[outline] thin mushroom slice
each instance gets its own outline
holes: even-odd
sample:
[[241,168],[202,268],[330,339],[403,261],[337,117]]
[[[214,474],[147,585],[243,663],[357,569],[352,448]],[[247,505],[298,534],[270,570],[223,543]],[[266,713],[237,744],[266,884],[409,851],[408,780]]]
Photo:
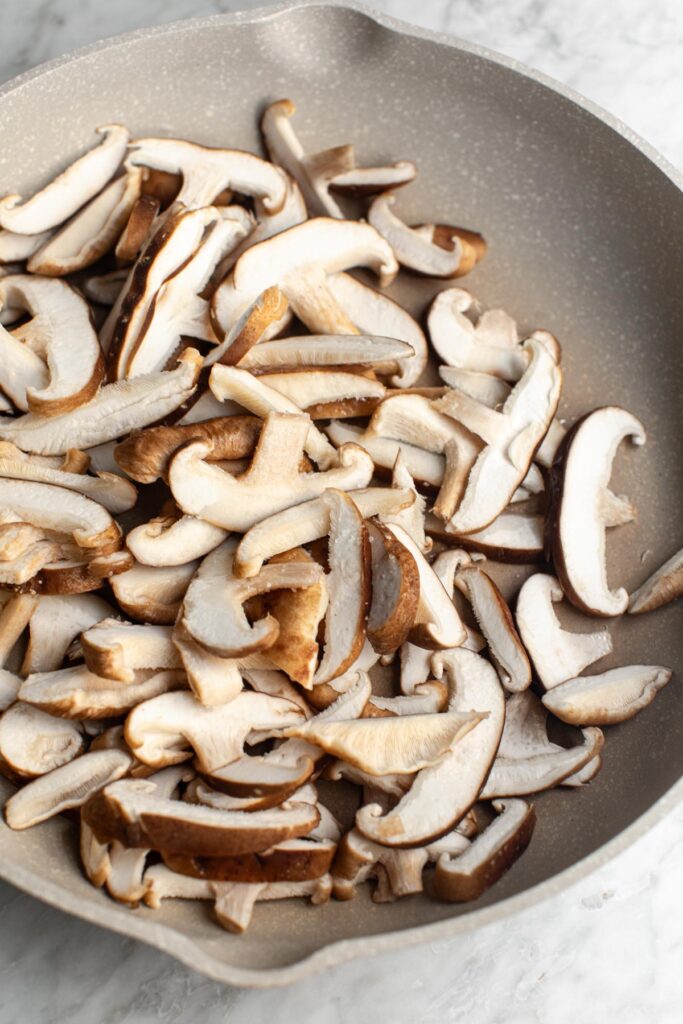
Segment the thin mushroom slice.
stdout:
[[360,198],[377,194],[392,189],[403,186],[414,180],[417,174],[417,169],[411,161],[398,161],[390,165],[364,168],[357,167],[341,172],[331,179],[328,190],[343,196],[353,198]]
[[101,588],[105,581],[130,570],[133,564],[132,556],[126,551],[119,550],[108,553],[93,555],[82,551],[79,557],[71,558],[62,557],[45,565],[34,577],[21,587],[26,592],[42,596],[56,596],[81,595]]
[[130,165],[151,168],[182,176],[182,185],[175,199],[175,205],[191,210],[207,207],[215,201],[221,192],[228,188],[261,199],[266,210],[271,213],[277,212],[285,202],[288,185],[285,175],[276,167],[253,154],[237,150],[206,147],[185,140],[169,138],[139,138],[131,143],[128,161]]
[[32,235],[20,234],[0,229],[0,265],[20,263],[27,260],[45,244],[51,236],[51,232],[47,231]]
[[519,799],[497,800],[493,804],[497,817],[472,843],[465,851],[454,858],[448,853],[442,854],[438,861],[434,878],[434,890],[439,899],[457,902],[467,902],[477,899],[509,870],[530,843],[536,820],[534,807]]
[[29,235],[45,231],[62,223],[98,194],[114,175],[124,156],[129,137],[127,130],[119,125],[105,125],[96,130],[104,136],[102,143],[79,158],[41,190],[22,203],[19,195],[6,195],[0,201],[0,226],[6,230]]
[[[260,375],[260,381],[286,397],[299,408],[307,411],[316,418],[326,418],[341,415],[342,410],[348,409],[348,415],[363,415],[372,410],[385,395],[386,390],[383,383],[361,374],[332,369],[319,370],[308,369],[264,374]],[[313,407],[319,406],[321,410],[313,413]]]
[[103,506],[80,494],[52,484],[0,477],[0,506],[11,511],[19,521],[30,523],[39,528],[69,535],[78,546],[92,554],[103,553],[117,549],[120,545],[121,530],[110,514]]
[[241,663],[215,655],[192,638],[181,623],[176,623],[173,632],[173,642],[177,649],[191,689],[199,703],[207,707],[228,703],[244,688],[241,672]]
[[54,671],[61,667],[72,641],[83,631],[87,630],[98,622],[111,616],[113,611],[110,605],[99,596],[88,594],[67,596],[44,596],[39,599],[29,623],[29,638],[22,666],[22,674],[29,675],[36,673]]
[[124,683],[133,683],[137,669],[180,669],[182,665],[177,651],[172,642],[171,627],[147,624],[134,624],[106,618],[81,633],[81,647],[86,665],[93,674]]
[[32,318],[18,329],[22,343],[48,364],[49,381],[43,386],[30,386],[26,388],[26,399],[30,412],[50,416],[66,413],[90,401],[96,393],[104,374],[104,360],[96,334],[91,322],[90,310],[84,299],[66,282],[43,277],[24,275],[9,275],[0,279],[0,304],[26,309]]
[[377,791],[389,797],[401,798],[411,786],[415,774],[389,774],[381,776],[372,776],[356,767],[340,760],[333,760],[326,767],[324,771],[324,778],[330,781],[344,780],[353,784],[365,787],[370,785]]
[[438,368],[440,377],[451,388],[461,391],[485,405],[494,409],[504,404],[511,390],[511,386],[501,379],[490,374],[443,365]]
[[460,237],[456,228],[452,229],[449,248],[444,247],[421,231],[411,228],[397,217],[392,208],[396,198],[392,193],[385,192],[375,198],[368,209],[368,221],[390,244],[399,262],[404,266],[427,276],[446,278],[458,277],[468,272],[478,260],[478,251],[467,240],[465,236]]
[[216,335],[224,339],[206,356],[205,365],[210,366],[217,362],[226,365],[237,365],[248,359],[253,349],[264,344],[282,332],[291,322],[293,315],[287,298],[277,285],[272,285],[259,294],[227,330],[217,321],[218,314],[212,303],[211,315]]
[[398,716],[406,716],[432,714],[443,712],[448,702],[448,690],[444,683],[436,680],[429,680],[415,686],[411,694],[402,694],[398,696],[384,697],[373,695],[364,714],[369,717],[368,710],[374,709]]
[[352,443],[363,449],[369,455],[377,469],[391,473],[399,454],[412,478],[416,481],[431,487],[439,487],[444,477],[445,461],[443,456],[430,452],[411,444],[371,434],[361,427],[334,420],[326,427],[326,434],[337,447]]
[[413,556],[388,528],[377,523],[367,523],[370,543],[372,572],[371,599],[367,623],[367,635],[375,650],[382,654],[392,653],[404,643],[415,621],[418,609],[420,593],[420,575]]
[[77,665],[55,671],[31,675],[23,683],[19,693],[19,699],[30,705],[61,717],[73,719],[98,719],[114,717],[145,701],[185,686],[184,674],[178,671],[137,672],[130,683],[123,685],[118,681],[102,678],[91,673],[85,665]]
[[[184,799],[220,809],[249,811],[262,810],[282,805],[285,801],[317,803],[317,792],[314,786],[307,784],[313,773],[314,765],[310,758],[303,757],[293,765],[270,765],[260,758],[245,756],[212,774],[199,772],[199,776],[193,785],[186,790]],[[225,790],[234,786],[242,795],[232,795]],[[222,775],[228,772],[224,789]],[[311,800],[305,795],[310,788]]]
[[111,584],[114,595],[123,612],[135,619],[157,624],[173,624],[181,605],[182,599],[199,564],[198,560],[181,565],[155,567],[136,564],[129,570],[113,578]]
[[245,580],[237,578],[233,572],[235,542],[228,540],[206,556],[185,595],[181,618],[182,625],[193,638],[214,653],[226,657],[234,657],[248,654],[273,646],[279,634],[279,624],[273,615],[269,613],[249,624],[243,604],[250,598],[277,590],[295,590],[316,586],[323,577],[322,567],[313,562],[265,565],[257,576]]
[[4,817],[9,827],[15,830],[27,829],[69,809],[81,806],[95,792],[105,785],[125,775],[134,763],[134,758],[120,750],[111,749],[87,753],[60,767],[34,780],[14,794],[5,804]]
[[663,606],[679,598],[683,592],[683,547],[659,568],[635,591],[630,595],[628,610],[629,614],[639,614],[651,611]]
[[329,875],[324,875],[319,878],[303,881],[282,881],[263,884],[217,883],[209,883],[213,888],[212,896],[215,896],[214,911],[219,924],[227,930],[236,934],[242,934],[248,929],[252,916],[255,902],[308,897],[313,905],[319,905],[328,901],[331,893],[331,881]]
[[385,525],[394,524],[403,528],[424,555],[428,554],[432,547],[432,540],[425,535],[424,525],[425,519],[426,500],[417,490],[412,476],[406,464],[403,454],[400,450],[396,457],[392,472],[392,489],[398,493],[403,490],[414,493],[414,501],[394,511],[388,510],[383,510],[377,513],[379,522]]
[[532,660],[536,671],[545,689],[549,690],[576,676],[591,664],[612,652],[612,640],[608,630],[602,629],[588,633],[573,633],[561,627],[554,610],[553,605],[562,601],[564,594],[556,578],[545,574],[535,574],[524,583],[518,596],[516,608],[516,621],[524,644]]
[[[45,389],[49,382],[49,373],[45,360],[21,340],[0,324],[0,388],[18,410],[26,413],[29,408],[29,391],[33,394]],[[12,412],[11,406],[5,411]]]
[[427,320],[429,334],[432,345],[443,362],[458,369],[487,374],[509,381],[518,381],[525,371],[528,363],[528,354],[520,345],[515,323],[501,310],[491,310],[479,317],[476,327],[466,314],[474,312],[478,306],[467,290],[452,288],[439,293],[430,308]]
[[147,241],[160,208],[159,200],[151,195],[144,193],[137,198],[130,211],[126,222],[116,244],[115,253],[117,261],[124,264],[134,262]]
[[61,548],[59,544],[48,540],[41,540],[33,544],[15,559],[0,562],[0,586],[15,587],[20,587],[32,580],[44,567],[53,563],[60,558]]
[[588,784],[595,778],[602,768],[603,762],[602,754],[598,754],[580,769],[571,775],[564,778],[560,784],[561,787],[575,788],[579,788]]
[[185,513],[197,516],[223,529],[243,532],[270,515],[313,498],[329,488],[352,490],[364,487],[370,482],[373,470],[372,460],[358,446],[348,445],[337,451],[337,466],[322,472],[301,472],[299,468],[311,420],[301,415],[273,413],[266,418],[252,462],[247,472],[236,478],[206,460],[212,448],[204,442],[190,442],[172,456],[168,474],[169,484],[177,504]]
[[179,358],[177,366],[173,369],[103,386],[91,401],[68,412],[49,416],[30,413],[12,420],[0,417],[0,440],[10,441],[24,451],[47,455],[65,454],[71,448],[89,449],[155,422],[177,409],[193,393],[201,366],[201,358],[195,349],[186,349]]
[[627,721],[652,702],[658,691],[670,681],[673,672],[660,666],[631,665],[610,670],[601,674],[568,679],[543,696],[543,703],[556,717],[570,724],[580,726],[601,726]]
[[117,514],[131,510],[137,502],[137,491],[133,484],[118,475],[107,473],[98,474],[95,478],[85,473],[71,473],[41,465],[36,459],[28,458],[18,452],[19,458],[0,450],[0,477],[8,479],[32,481],[56,486],[79,493],[91,499],[112,513]]
[[449,711],[465,713],[475,711],[485,717],[434,766],[422,769],[417,775],[410,789],[394,808],[383,814],[380,805],[370,804],[362,807],[356,816],[356,827],[368,838],[389,847],[413,847],[423,845],[446,834],[463,817],[478,798],[481,787],[494,759],[503,729],[505,710],[503,690],[491,665],[474,653],[460,649],[441,653],[434,658],[433,666],[436,676],[446,673],[451,690]]
[[141,176],[139,172],[130,172],[114,180],[67,224],[34,253],[28,260],[27,269],[30,273],[60,277],[89,267],[113,248],[127,221],[132,209],[140,194]]
[[530,357],[528,367],[508,397],[501,412],[489,409],[460,392],[453,391],[433,404],[436,408],[454,418],[469,430],[480,435],[486,444],[469,473],[463,496],[449,524],[454,532],[471,533],[488,526],[503,510],[528,471],[535,451],[546,432],[556,410],[561,390],[562,376],[558,363],[559,352],[552,336],[537,331],[523,346]]
[[371,367],[380,373],[396,373],[401,361],[410,357],[414,351],[411,345],[401,340],[371,335],[314,335],[289,337],[262,342],[251,348],[239,361],[239,367],[258,373],[298,367],[341,367],[346,365]]
[[336,842],[329,840],[315,841],[306,837],[301,839],[289,839],[268,850],[251,854],[235,856],[195,857],[167,854],[163,860],[170,869],[180,873],[216,882],[254,883],[301,882],[319,878],[329,871],[336,849]]
[[465,593],[471,604],[477,622],[486,640],[493,660],[503,684],[508,691],[515,692],[526,689],[531,684],[531,667],[528,656],[517,632],[510,609],[495,583],[483,569],[475,565],[466,565],[457,572],[456,583]]
[[568,433],[555,460],[550,476],[550,507],[547,530],[548,550],[564,592],[571,602],[590,615],[606,617],[624,614],[628,605],[628,594],[624,588],[610,589],[607,582],[605,558],[605,529],[604,504],[614,457],[621,441],[628,437],[637,446],[644,445],[646,437],[642,423],[630,413],[617,407],[603,407],[585,416]]
[[0,668],[5,668],[12,654],[13,649],[29,622],[37,607],[37,598],[31,594],[16,594],[8,597],[0,609]]
[[127,717],[125,729],[126,741],[138,759],[154,768],[182,762],[191,757],[194,749],[201,771],[210,773],[242,757],[244,744],[252,730],[278,730],[303,720],[303,711],[292,702],[267,694],[243,691],[226,704],[208,708],[200,705],[189,692],[168,693],[137,705]]
[[444,524],[435,516],[428,514],[425,523],[426,532],[434,539],[450,544],[455,544],[468,550],[480,553],[496,561],[527,564],[544,561],[544,517],[535,513],[517,512],[510,507],[483,529],[465,535],[451,530],[451,523]]
[[193,516],[184,515],[178,518],[162,516],[150,520],[131,530],[126,537],[126,545],[137,562],[143,565],[158,567],[167,567],[185,564],[205,556],[221,544],[227,538],[227,532]]
[[57,718],[21,701],[17,701],[0,716],[0,762],[8,766],[13,773],[23,778],[31,778],[44,775],[72,760],[80,754],[85,741],[79,724]]
[[[244,536],[237,547],[235,558],[235,573],[241,577],[249,577],[259,572],[263,562],[293,547],[313,542],[328,535],[330,531],[330,504],[321,496],[274,514],[251,527]],[[413,498],[409,490],[402,488],[369,487],[346,492],[365,520],[382,513],[396,512],[412,503]]]

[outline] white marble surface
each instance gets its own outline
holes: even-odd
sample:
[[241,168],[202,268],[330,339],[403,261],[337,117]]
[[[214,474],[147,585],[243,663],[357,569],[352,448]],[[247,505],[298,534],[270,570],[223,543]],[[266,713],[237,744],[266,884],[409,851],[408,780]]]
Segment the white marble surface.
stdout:
[[[0,1024],[167,1024],[312,1020],[317,1024],[396,1022],[494,1024],[678,1024],[683,1015],[683,813],[682,806],[645,837],[598,872],[549,901],[479,933],[344,966],[283,991],[259,992],[223,988],[149,948],[69,918],[0,883]],[[517,0],[377,0],[375,5],[398,17],[490,46],[536,67],[573,86],[626,121],[679,166],[683,166],[683,2],[677,0]],[[0,81],[81,44],[121,31],[198,14],[213,13],[258,5],[225,0],[124,0],[1,0]]]

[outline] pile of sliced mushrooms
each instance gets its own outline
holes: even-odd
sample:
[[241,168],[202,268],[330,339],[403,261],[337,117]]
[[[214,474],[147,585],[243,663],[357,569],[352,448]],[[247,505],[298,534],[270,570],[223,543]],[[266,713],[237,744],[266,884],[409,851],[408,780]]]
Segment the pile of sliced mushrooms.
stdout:
[[[607,627],[568,631],[555,614],[563,601],[598,619],[649,612],[682,594],[683,551],[675,555],[632,595],[608,586],[604,550],[612,529],[635,518],[630,500],[609,491],[610,468],[621,441],[644,445],[644,426],[624,408],[598,408],[567,430],[556,417],[562,386],[561,345],[544,329],[521,338],[513,318],[449,284],[435,296],[423,326],[383,291],[401,272],[451,282],[486,255],[481,235],[444,224],[407,225],[395,210],[398,192],[417,176],[413,163],[360,167],[351,144],[307,155],[293,130],[294,104],[287,99],[268,106],[260,123],[269,159],[172,138],[135,139],[120,125],[103,126],[99,143],[33,196],[0,198],[0,769],[17,787],[3,808],[7,826],[21,831],[67,811],[79,821],[82,866],[90,881],[124,904],[157,907],[166,899],[208,900],[221,926],[242,933],[257,902],[305,896],[312,904],[351,898],[366,880],[379,903],[424,891],[440,900],[475,901],[511,866],[531,840],[535,819],[532,795],[555,786],[585,787],[602,767],[603,729],[644,709],[672,676],[665,666],[632,665],[581,674],[613,649]],[[514,612],[494,580],[501,561],[520,565]]]

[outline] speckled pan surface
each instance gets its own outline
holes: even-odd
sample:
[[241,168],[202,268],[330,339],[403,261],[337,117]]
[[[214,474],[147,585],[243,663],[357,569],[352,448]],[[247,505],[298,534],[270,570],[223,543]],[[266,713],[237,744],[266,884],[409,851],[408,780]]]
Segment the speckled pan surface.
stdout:
[[[359,7],[309,3],[184,23],[108,41],[19,78],[0,90],[0,192],[19,187],[25,194],[90,142],[93,125],[121,120],[136,134],[171,133],[211,144],[257,147],[256,115],[265,101],[291,95],[300,106],[297,130],[310,149],[353,140],[365,163],[406,157],[420,164],[420,177],[401,197],[401,212],[408,220],[441,219],[482,230],[490,245],[488,257],[465,282],[487,305],[502,304],[527,327],[546,326],[561,338],[568,372],[562,413],[572,418],[597,404],[621,403],[644,419],[650,438],[647,450],[620,455],[614,488],[633,497],[641,512],[638,524],[622,528],[610,547],[610,576],[631,588],[679,545],[683,468],[679,453],[683,298],[680,286],[680,239],[683,235],[683,191],[675,172],[625,129],[586,103],[504,59],[445,37],[412,29]],[[313,908],[294,901],[258,907],[248,935],[237,938],[218,929],[204,906],[168,902],[161,912],[122,909],[91,888],[80,874],[72,827],[61,819],[22,835],[0,825],[0,876],[66,911],[153,944],[221,981],[261,986],[285,983],[342,960],[473,928],[542,897],[597,866],[665,813],[683,795],[680,696],[676,681],[635,722],[609,730],[604,771],[585,791],[558,790],[538,800],[539,824],[530,849],[507,877],[474,907],[460,907],[414,898],[375,907],[364,893],[351,902]],[[679,609],[612,625],[618,661],[639,660],[679,667],[683,645]],[[436,288],[408,280],[396,294],[418,313]]]

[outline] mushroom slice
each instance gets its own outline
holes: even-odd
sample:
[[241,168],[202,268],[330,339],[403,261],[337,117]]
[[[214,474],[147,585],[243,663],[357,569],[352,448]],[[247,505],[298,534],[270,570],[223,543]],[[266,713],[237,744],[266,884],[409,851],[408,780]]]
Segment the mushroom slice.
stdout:
[[45,466],[36,460],[19,453],[19,458],[13,457],[3,451],[0,455],[0,477],[8,479],[31,481],[63,488],[79,493],[99,504],[112,513],[117,514],[130,510],[137,502],[137,492],[133,484],[118,475],[106,473],[93,477],[83,473],[66,472]]
[[212,445],[212,457],[213,461],[240,459],[252,454],[256,445],[262,424],[256,416],[221,416],[211,418],[198,423],[183,425],[157,426],[134,432],[114,449],[114,458],[122,470],[133,479],[141,483],[152,483],[165,476],[171,456],[181,445],[190,440],[202,440]]
[[612,649],[612,640],[608,630],[604,629],[589,633],[573,633],[561,627],[552,605],[561,602],[564,596],[562,589],[555,577],[540,573],[532,576],[523,584],[517,599],[516,620],[523,642],[533,662],[536,671],[545,689],[549,690],[576,676],[594,662],[609,654]]
[[470,730],[477,726],[483,717],[473,712],[446,711],[442,713],[381,717],[367,717],[345,722],[320,722],[315,719],[286,729],[284,735],[301,738],[321,747],[326,753],[336,756],[373,776],[412,773],[439,763]]
[[403,266],[428,276],[446,278],[457,277],[469,272],[477,261],[479,252],[467,240],[465,236],[460,237],[456,228],[451,229],[448,249],[439,244],[423,231],[411,228],[398,218],[392,209],[396,198],[391,192],[383,192],[374,199],[369,208],[368,215],[369,222],[391,246],[398,260]]
[[529,689],[511,696],[507,701],[505,713],[505,726],[497,756],[479,796],[483,800],[499,797],[525,796],[555,786],[578,771],[601,752],[604,740],[601,730],[595,727],[583,730],[583,743],[567,749],[551,742],[547,735],[547,713],[540,701]]
[[286,177],[278,168],[253,154],[237,150],[206,147],[185,140],[169,138],[140,138],[131,143],[128,164],[182,175],[182,184],[175,201],[178,206],[193,210],[209,206],[226,188],[260,198],[267,212],[274,213],[281,209],[286,199],[288,184]]
[[444,711],[448,702],[448,690],[444,683],[435,680],[431,680],[416,685],[411,694],[388,697],[373,696],[368,706],[393,715],[404,716],[435,714]]
[[325,622],[324,648],[322,657],[313,678],[313,685],[326,683],[345,672],[359,656],[365,639],[365,625],[370,597],[371,575],[368,534],[361,514],[351,498],[341,491],[328,489],[322,497],[328,508],[330,525],[328,557],[330,570],[325,579],[329,601]]
[[444,363],[462,370],[484,373],[510,381],[518,381],[525,371],[528,363],[528,354],[520,345],[515,323],[501,310],[492,310],[480,316],[476,327],[465,314],[475,312],[478,306],[472,296],[464,289],[452,288],[439,293],[431,305],[427,320],[428,330],[432,345]]
[[179,655],[172,641],[172,631],[170,626],[132,624],[107,617],[81,633],[81,646],[85,662],[90,672],[101,677],[125,683],[132,683],[135,679],[135,671],[141,669],[178,669],[182,667]]
[[272,646],[279,634],[279,623],[270,612],[250,625],[243,605],[250,598],[276,590],[295,590],[316,586],[322,580],[323,570],[316,562],[267,565],[263,567],[257,576],[242,581],[233,574],[234,541],[229,540],[206,556],[185,595],[181,618],[182,625],[193,638],[214,653],[227,657],[245,655]]
[[96,791],[126,774],[134,762],[133,758],[121,750],[111,749],[87,753],[60,767],[34,780],[14,794],[4,806],[4,818],[11,829],[20,830],[32,827],[68,809],[80,806]]
[[196,560],[182,565],[155,567],[137,564],[131,569],[113,578],[111,584],[114,595],[122,610],[132,618],[155,624],[173,624],[175,620],[185,593],[199,564]]
[[498,816],[472,843],[465,851],[454,858],[448,853],[444,853],[439,857],[434,878],[434,890],[438,898],[449,901],[464,902],[475,900],[500,879],[524,851],[530,842],[536,822],[535,808],[520,799],[498,800],[493,804]]
[[313,712],[305,697],[296,686],[292,685],[285,673],[273,668],[273,662],[269,657],[259,654],[240,660],[240,669],[245,679],[256,692],[265,693],[288,700],[299,707],[306,719],[310,718]]
[[388,796],[400,798],[405,795],[415,778],[414,774],[389,774],[381,776],[372,776],[358,768],[341,760],[333,760],[325,769],[324,778],[333,781],[345,780],[355,785],[364,786],[372,785],[374,789]]
[[113,306],[116,302],[121,291],[126,282],[129,272],[124,268],[115,270],[99,275],[93,275],[86,278],[82,283],[82,291],[86,298],[95,303],[105,306]]
[[482,530],[467,534],[458,534],[451,530],[451,523],[444,524],[433,515],[428,514],[425,523],[426,532],[432,537],[445,543],[456,544],[468,550],[481,553],[495,561],[525,564],[544,560],[544,517],[540,515],[513,511],[509,508],[503,512],[490,524]]
[[0,712],[4,712],[16,701],[18,692],[22,682],[22,678],[3,668],[0,668]]
[[387,527],[412,556],[418,569],[420,593],[415,623],[410,632],[410,638],[413,643],[434,650],[444,650],[458,647],[465,641],[467,634],[456,608],[445,589],[441,581],[417,546],[402,527],[389,523]]
[[71,220],[68,224],[52,237],[28,259],[27,270],[31,273],[59,277],[85,268],[93,264],[113,248],[127,221],[132,209],[140,194],[141,175],[138,171],[125,174],[112,182]]
[[504,692],[491,665],[473,652],[457,649],[436,655],[432,662],[436,676],[446,673],[451,691],[448,711],[466,713],[475,710],[482,718],[474,728],[449,750],[436,765],[422,769],[417,775],[410,789],[394,808],[383,815],[379,804],[370,804],[361,808],[356,815],[356,825],[363,836],[389,847],[419,847],[449,832],[477,800],[479,792],[493,762],[503,729],[505,710]]
[[628,609],[629,614],[640,614],[654,610],[675,600],[683,594],[683,547],[653,573],[630,597]]
[[251,230],[251,222],[246,212],[241,210],[242,217],[229,218],[214,210],[215,221],[209,221],[206,235],[192,256],[161,285],[153,299],[144,323],[138,333],[126,364],[125,374],[128,378],[163,370],[184,337],[198,338],[213,343],[217,342],[210,320],[208,300],[202,297],[216,268],[226,255]]
[[289,839],[264,852],[235,856],[195,857],[167,854],[163,860],[171,870],[194,877],[217,882],[256,883],[286,882],[293,883],[319,878],[329,871],[336,849],[336,842],[330,840],[314,841],[307,837],[302,839]]
[[71,448],[89,449],[157,421],[178,408],[193,393],[201,365],[201,358],[195,349],[186,349],[179,358],[176,369],[106,385],[86,404],[67,412],[51,416],[29,413],[10,421],[0,417],[0,440],[11,441],[24,451],[47,455],[65,454]]
[[405,462],[403,454],[400,450],[396,457],[392,472],[392,489],[397,492],[404,490],[414,493],[414,501],[394,511],[381,511],[378,515],[379,522],[385,525],[393,524],[401,526],[408,534],[423,554],[427,554],[432,548],[432,540],[425,535],[424,522],[426,502],[424,497],[418,493],[412,476]]
[[33,545],[40,541],[45,539],[46,535],[45,531],[37,528],[28,523],[15,522],[0,523],[0,562],[10,561],[22,555]]
[[417,174],[417,169],[411,161],[398,161],[393,164],[384,166],[361,168],[356,167],[338,174],[329,182],[329,190],[346,197],[360,198],[377,194],[387,190],[403,186],[414,180]]
[[439,366],[439,374],[443,381],[451,388],[461,391],[490,408],[495,408],[504,404],[511,391],[511,386],[499,378],[487,373],[461,369],[447,365]]
[[78,719],[97,719],[113,717],[124,712],[140,703],[185,685],[184,674],[178,671],[136,672],[132,682],[122,686],[120,682],[95,676],[85,665],[78,665],[51,672],[33,674],[24,681],[20,690],[19,699],[37,708],[65,718]]
[[6,195],[0,201],[0,226],[10,231],[30,235],[45,231],[62,223],[101,191],[116,172],[124,156],[129,137],[127,130],[119,125],[105,125],[96,130],[104,136],[102,143],[79,158],[41,190],[22,203],[19,195]]
[[215,898],[214,911],[219,924],[232,933],[243,934],[250,924],[255,903],[259,901],[268,901],[309,896],[312,904],[317,905],[328,901],[331,891],[331,881],[329,875],[324,875],[319,878],[303,881],[284,881],[268,883],[208,883],[212,890],[210,896]]
[[26,275],[9,275],[0,279],[0,304],[13,306],[29,312],[33,319],[19,328],[21,341],[35,354],[47,362],[50,382],[43,386],[28,386],[25,391],[30,412],[51,416],[68,412],[88,402],[95,395],[104,374],[104,360],[85,300],[66,282],[43,277],[33,277]]
[[55,562],[61,556],[61,548],[59,544],[48,540],[40,540],[29,547],[19,556],[12,560],[0,562],[0,586],[18,587],[33,579],[45,566]]
[[332,488],[351,490],[367,486],[374,471],[372,461],[366,453],[354,445],[345,446],[337,452],[338,465],[324,472],[301,472],[299,468],[311,420],[302,415],[271,413],[266,418],[252,462],[247,472],[236,478],[206,460],[211,454],[211,446],[203,442],[189,442],[172,456],[168,473],[169,485],[177,503],[185,513],[197,516],[223,529],[244,532],[256,523],[277,512],[315,497],[325,490]]
[[219,362],[225,365],[236,365],[248,357],[252,349],[266,342],[283,331],[291,321],[292,315],[287,298],[278,286],[274,285],[264,290],[252,303],[251,302],[226,333],[220,324],[216,323],[216,333],[224,339],[206,356],[205,365],[209,366]]
[[154,196],[144,193],[137,198],[130,211],[127,221],[120,234],[115,250],[116,260],[125,263],[131,263],[136,259],[149,237],[153,225],[160,208],[159,200]]
[[471,604],[477,622],[487,642],[491,656],[503,685],[513,693],[525,689],[531,684],[531,666],[527,654],[518,634],[508,605],[495,583],[487,573],[476,565],[466,565],[457,572],[456,585],[464,592]]
[[84,739],[79,724],[54,717],[28,704],[18,701],[3,713],[0,719],[0,760],[21,778],[31,778],[44,775],[72,760],[80,754],[83,747]]
[[[36,393],[47,387],[49,380],[48,368],[43,358],[4,327],[0,325],[0,387],[17,409],[23,412],[28,411],[28,393]],[[11,405],[6,411],[12,412]]]
[[557,717],[570,724],[580,726],[602,726],[626,721],[652,702],[658,691],[670,681],[672,674],[671,670],[658,666],[631,665],[607,671],[602,674],[568,679],[543,696],[543,704]]
[[125,733],[126,741],[139,760],[155,768],[181,762],[192,756],[191,749],[195,751],[201,770],[210,773],[242,757],[244,743],[252,730],[278,730],[303,720],[303,711],[292,702],[268,694],[243,691],[226,704],[208,708],[198,703],[190,692],[169,693],[143,703],[133,709],[126,720]]
[[29,621],[29,638],[21,670],[24,675],[54,671],[60,668],[72,641],[83,631],[87,630],[96,623],[112,615],[112,607],[99,596],[83,594],[68,596],[43,596],[38,601]]
[[605,521],[604,504],[614,457],[621,441],[630,436],[635,446],[644,445],[646,437],[642,423],[630,413],[617,407],[605,407],[596,410],[583,418],[570,430],[561,446],[550,474],[550,507],[548,523],[548,549],[564,592],[570,601],[588,614],[605,617],[623,614],[628,605],[628,595],[625,589],[610,590],[607,582],[605,559]]
[[173,631],[173,642],[177,649],[191,689],[200,704],[209,707],[226,703],[233,699],[244,687],[240,669],[241,663],[231,659],[222,658],[212,653],[194,640],[180,622],[176,624]]
[[530,354],[529,364],[522,377],[513,389],[500,412],[487,408],[463,393],[454,391],[433,403],[436,409],[454,418],[469,430],[481,436],[486,443],[470,471],[462,499],[450,521],[452,532],[471,533],[488,526],[503,510],[528,471],[535,451],[547,430],[556,410],[561,390],[562,376],[558,363],[559,352],[552,336],[539,332],[526,341],[523,349]]
[[28,592],[39,595],[78,595],[101,588],[104,581],[129,570],[133,564],[132,556],[126,551],[119,550],[105,554],[98,554],[86,561],[76,558],[72,559],[63,557],[44,566],[37,575],[27,582],[24,586]]
[[40,528],[71,536],[77,545],[93,554],[104,553],[120,547],[121,530],[107,510],[88,497],[52,484],[40,483],[29,480],[9,479],[0,477],[0,507],[11,511],[19,521],[29,523]]
[[[330,504],[321,496],[274,514],[251,527],[241,540],[235,554],[235,573],[242,578],[256,575],[265,561],[293,547],[312,542],[328,535],[330,531]],[[346,492],[364,519],[368,519],[381,513],[395,512],[411,504],[412,497],[409,489],[369,487]]]
[[376,404],[384,397],[386,389],[381,382],[356,373],[328,369],[324,370],[307,369],[288,372],[268,373],[260,376],[260,381],[289,399],[300,409],[309,410],[316,406],[323,407],[316,414],[317,418],[327,418],[333,415],[339,416],[341,412],[335,412],[330,406],[338,404],[341,410],[348,404],[349,414],[363,415],[375,408]]
[[282,338],[261,342],[248,350],[239,361],[239,366],[254,373],[297,367],[335,367],[347,365],[371,367],[381,373],[396,373],[401,362],[413,354],[412,346],[401,340],[370,335],[314,335]]
[[370,543],[372,571],[371,600],[367,624],[367,635],[375,650],[382,654],[390,653],[398,649],[406,639],[415,621],[420,597],[420,576],[413,556],[388,527],[375,523],[367,523]]
[[150,520],[130,531],[126,538],[126,545],[138,563],[145,565],[159,567],[179,565],[201,558],[220,545],[227,537],[227,532],[192,516],[170,517],[162,516]]
[[51,232],[47,231],[32,235],[19,234],[5,230],[0,230],[0,265],[19,263],[27,260],[45,244],[51,236]]
[[412,356],[401,360],[398,371],[389,380],[394,387],[406,388],[414,385],[425,369],[428,357],[428,346],[424,333],[414,318],[394,300],[345,273],[328,275],[327,285],[340,308],[358,330],[364,334],[394,338],[410,345],[413,350]]
[[[271,413],[283,413],[300,416],[301,411],[297,405],[246,371],[236,367],[213,366],[209,380],[211,391],[219,401],[231,400],[239,404],[261,418],[265,418]],[[336,463],[336,452],[325,436],[313,424],[310,420],[304,446],[306,452],[323,470]]]

